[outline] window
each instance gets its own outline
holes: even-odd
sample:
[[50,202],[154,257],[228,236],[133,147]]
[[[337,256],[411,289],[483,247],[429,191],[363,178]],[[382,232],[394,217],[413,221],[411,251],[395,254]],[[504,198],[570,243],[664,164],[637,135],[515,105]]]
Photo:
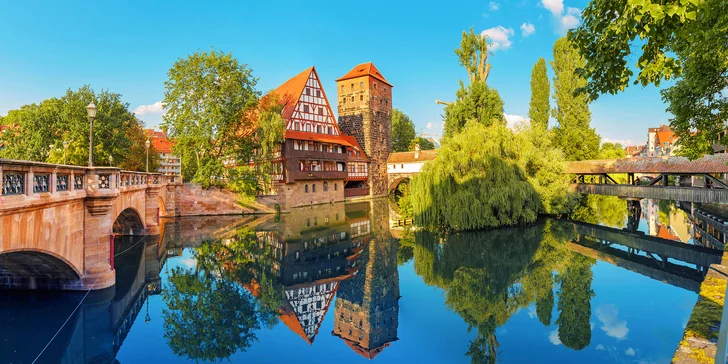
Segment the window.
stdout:
[[318,110],[318,114],[321,115],[323,115],[323,109],[321,106]]
[[308,113],[309,111],[309,105],[303,105],[303,111],[304,113]]
[[403,169],[403,164],[401,164],[401,169]]
[[299,122],[295,122],[294,125],[294,130],[299,131],[300,131],[301,127]]
[[373,85],[373,88],[376,89],[377,89],[377,85],[376,81]]
[[363,101],[363,95],[360,95],[360,101]]
[[340,88],[342,93],[344,90],[344,85],[342,84]]
[[328,191],[328,183],[329,182],[325,181],[323,183],[323,191],[326,192]]
[[352,82],[351,85],[350,84],[351,87],[352,92],[354,89],[354,85]]
[[321,91],[317,89],[316,91],[316,95],[317,97],[321,97]]
[[333,129],[332,127],[328,127],[328,134],[333,135]]
[[306,95],[311,95],[310,88],[306,88]]
[[395,169],[396,169],[396,164],[392,166],[394,170]]
[[293,147],[294,150],[300,150],[300,146],[298,141],[294,140]]
[[363,88],[364,86],[364,82],[362,82],[364,81],[360,82],[360,87]]
[[354,102],[354,96],[351,97],[351,102]]
[[304,190],[305,193],[308,193],[308,186],[309,188],[308,184],[306,184]]
[[316,191],[316,184],[313,184],[312,187],[312,193],[315,193]]
[[[338,187],[337,183],[334,183],[334,191],[337,191],[337,187]],[[337,222],[338,220],[338,213],[337,215]]]
[[308,124],[307,122],[305,129],[307,129],[304,131],[308,132],[311,132],[311,124]]
[[319,124],[319,126],[317,126],[317,133],[322,133],[322,128]]
[[345,96],[342,100],[343,100],[342,104],[343,102],[345,105],[346,102],[346,98]]

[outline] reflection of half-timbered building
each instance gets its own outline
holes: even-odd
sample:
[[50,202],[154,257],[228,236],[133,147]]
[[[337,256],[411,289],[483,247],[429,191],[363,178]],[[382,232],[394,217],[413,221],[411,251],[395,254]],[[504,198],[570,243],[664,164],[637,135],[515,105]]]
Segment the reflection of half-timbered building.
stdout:
[[273,260],[269,271],[277,277],[284,288],[284,304],[279,311],[279,319],[292,331],[301,337],[308,343],[312,343],[335,296],[341,282],[354,276],[359,268],[358,257],[369,240],[366,212],[346,211],[344,204],[340,203],[330,206],[296,209],[283,217],[283,222],[267,229],[263,227],[256,233],[258,242],[271,248]]

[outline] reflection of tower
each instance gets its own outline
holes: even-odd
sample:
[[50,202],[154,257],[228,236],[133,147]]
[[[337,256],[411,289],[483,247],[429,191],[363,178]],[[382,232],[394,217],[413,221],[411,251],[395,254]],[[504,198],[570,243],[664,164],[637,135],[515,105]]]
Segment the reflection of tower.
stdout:
[[648,235],[657,236],[659,227],[658,210],[659,209],[657,200],[651,200],[645,199],[641,201],[643,204],[642,209],[645,213],[645,217],[648,225]]
[[[342,282],[338,292],[335,307],[335,315],[336,319],[333,334],[339,337],[358,354],[367,358],[372,359],[392,342],[397,340],[398,319],[399,281],[396,256],[396,243],[392,240],[388,230],[379,230],[360,256],[362,267],[352,279]],[[374,214],[375,218],[388,220],[387,215],[379,216]],[[386,210],[386,200],[383,206]]]
[[642,212],[640,200],[628,199],[627,202],[628,213],[628,217],[627,230],[632,232],[636,232],[639,227],[640,218],[642,214]]

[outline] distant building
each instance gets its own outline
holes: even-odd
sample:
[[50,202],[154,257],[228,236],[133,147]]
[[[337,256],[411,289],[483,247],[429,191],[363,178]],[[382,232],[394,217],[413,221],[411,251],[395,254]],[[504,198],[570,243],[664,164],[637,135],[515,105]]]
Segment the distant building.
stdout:
[[727,150],[724,139],[728,136],[728,130],[724,130],[719,134],[717,139],[713,145],[712,145],[714,153],[726,153]]
[[645,145],[636,145],[634,146],[627,146],[625,149],[627,159],[628,158],[630,158],[641,157],[645,150]]
[[401,152],[391,153],[387,162],[387,170],[389,174],[396,174],[419,173],[425,162],[435,159],[438,150],[419,150],[419,146],[416,146],[415,151],[409,152]]
[[174,155],[172,151],[172,143],[168,138],[166,132],[162,131],[158,131],[151,129],[145,131],[151,141],[152,149],[158,153],[160,157],[160,164],[158,172],[168,176],[177,177],[181,177],[181,162],[180,158]]
[[674,145],[678,138],[668,125],[662,125],[658,128],[648,128],[648,138],[646,150],[647,152],[647,156],[674,156],[677,147]]

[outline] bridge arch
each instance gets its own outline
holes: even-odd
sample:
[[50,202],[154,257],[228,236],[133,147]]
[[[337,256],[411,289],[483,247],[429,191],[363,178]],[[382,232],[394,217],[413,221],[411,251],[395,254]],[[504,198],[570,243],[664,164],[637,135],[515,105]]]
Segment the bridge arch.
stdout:
[[143,235],[146,227],[140,213],[134,207],[128,207],[119,214],[114,221],[112,230],[114,234],[121,235]]
[[80,269],[63,257],[51,251],[41,250],[16,249],[0,252],[0,287],[4,288],[43,289],[58,289],[77,285],[79,279],[82,275]]
[[389,186],[388,190],[389,194],[393,194],[401,183],[405,182],[406,183],[410,183],[411,181],[411,176],[401,176],[392,180],[392,181]]

